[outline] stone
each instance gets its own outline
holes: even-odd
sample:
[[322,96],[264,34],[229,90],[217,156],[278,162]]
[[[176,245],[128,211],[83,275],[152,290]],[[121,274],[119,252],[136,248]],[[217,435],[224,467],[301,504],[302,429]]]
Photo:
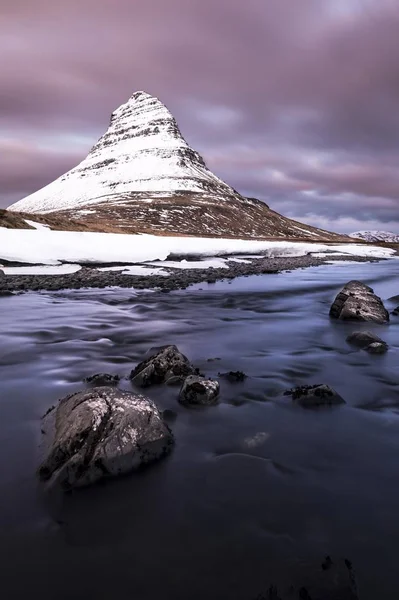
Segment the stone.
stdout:
[[179,394],[179,402],[184,405],[188,406],[197,405],[204,405],[202,406],[212,405],[216,403],[218,399],[220,388],[219,381],[208,379],[194,375],[190,375],[185,379]]
[[382,354],[386,353],[388,349],[388,345],[384,342],[380,343],[381,342],[374,342],[370,344],[364,349],[368,352],[372,354]]
[[85,382],[94,385],[98,386],[111,385],[116,385],[119,383],[120,379],[119,375],[113,375],[106,373],[99,373],[88,377],[84,379]]
[[5,276],[5,274],[3,270],[1,268],[0,271],[0,278],[6,277]]
[[56,485],[66,490],[88,485],[102,479],[122,475],[161,458],[169,453],[173,444],[173,436],[154,402],[143,395],[104,386],[78,392],[61,399],[56,408],[50,409],[42,419],[44,458],[38,470],[39,478],[52,486]]
[[283,393],[292,397],[293,402],[305,408],[316,408],[322,406],[328,406],[345,404],[345,400],[332,388],[325,384],[317,384],[313,385],[309,385],[299,386]]
[[349,281],[337,295],[330,309],[330,317],[343,320],[371,321],[382,324],[389,322],[389,313],[385,308],[381,298],[375,295],[372,288],[358,281]]
[[380,354],[385,353],[388,349],[388,345],[383,340],[373,333],[369,331],[355,331],[347,337],[346,341],[351,344],[367,351],[371,353]]
[[219,373],[219,376],[222,377],[232,383],[243,382],[247,377],[247,376],[244,372],[238,371],[228,371],[230,372],[223,373]]
[[279,588],[274,585],[269,586],[267,591],[257,595],[253,600],[359,600],[359,596],[356,575],[351,562],[347,559],[333,559],[327,555],[324,560],[319,564],[313,566],[304,562],[300,573],[292,580],[287,572],[287,582]]
[[396,316],[399,315],[399,306],[395,308],[392,312],[392,314]]
[[130,378],[133,383],[141,387],[148,387],[154,384],[160,384],[172,379],[171,383],[182,382],[189,375],[195,373],[195,369],[186,356],[181,353],[175,345],[166,345],[158,348],[152,348],[150,356],[139,364],[136,368],[131,371]]

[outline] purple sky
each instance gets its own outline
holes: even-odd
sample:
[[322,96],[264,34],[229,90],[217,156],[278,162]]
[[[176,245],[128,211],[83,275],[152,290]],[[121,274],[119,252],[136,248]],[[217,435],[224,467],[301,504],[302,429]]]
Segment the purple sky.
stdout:
[[107,127],[110,113],[138,89],[159,97],[174,114],[187,141],[204,156],[209,168],[242,193],[261,198],[283,214],[340,232],[375,228],[399,231],[399,0],[134,0],[2,0],[0,19],[0,55],[2,61],[0,91],[0,206],[6,206],[44,186],[79,162]]

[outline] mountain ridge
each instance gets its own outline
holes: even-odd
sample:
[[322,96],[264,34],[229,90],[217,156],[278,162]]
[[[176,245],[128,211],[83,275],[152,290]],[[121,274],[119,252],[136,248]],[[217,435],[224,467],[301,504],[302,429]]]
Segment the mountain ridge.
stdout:
[[357,239],[361,239],[370,242],[378,242],[399,243],[399,235],[392,232],[389,232],[377,230],[370,230],[368,231],[360,231],[349,234],[349,237]]

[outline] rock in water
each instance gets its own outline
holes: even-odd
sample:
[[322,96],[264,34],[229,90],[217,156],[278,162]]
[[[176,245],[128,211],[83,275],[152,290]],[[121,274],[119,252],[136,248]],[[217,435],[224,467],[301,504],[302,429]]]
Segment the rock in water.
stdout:
[[106,373],[99,373],[88,377],[83,380],[87,383],[97,386],[117,385],[121,378],[117,375],[113,375]]
[[141,387],[148,387],[154,384],[167,383],[170,379],[174,383],[181,382],[189,375],[194,373],[195,369],[191,364],[186,356],[181,353],[175,345],[168,345],[151,349],[152,354],[131,371],[130,378],[133,383]]
[[247,376],[244,372],[238,371],[228,371],[230,372],[223,373],[219,373],[219,376],[224,378],[228,380],[231,383],[243,382],[247,377]]
[[203,377],[191,375],[186,378],[180,391],[179,398],[180,403],[187,406],[192,405],[202,405],[204,406],[216,404],[218,398],[220,387],[218,381],[203,378]]
[[317,384],[315,385],[311,385],[299,386],[290,390],[288,390],[283,394],[292,396],[293,402],[305,408],[316,408],[322,406],[330,406],[334,405],[345,404],[345,400],[332,388],[325,384]]
[[385,353],[388,349],[388,345],[383,340],[373,333],[369,331],[356,331],[349,335],[346,340],[349,343],[365,350],[371,353],[378,354]]
[[153,401],[143,395],[119,390],[111,387],[99,387],[69,395],[61,400],[56,408],[47,413],[43,420],[43,431],[45,435],[46,455],[38,471],[39,477],[43,480],[60,486],[66,490],[91,484],[101,479],[127,473],[164,456],[170,451],[173,444],[173,436]]
[[[333,560],[330,556],[326,556],[321,565],[316,565],[312,566],[305,563],[302,569],[302,573],[295,576],[295,582],[278,589],[273,585],[265,592],[257,596],[254,600],[360,600],[357,588],[356,576],[351,562],[346,559]],[[287,584],[290,580],[290,574],[287,572]]]
[[395,308],[392,312],[392,314],[396,316],[399,315],[399,306]]
[[345,320],[372,321],[380,324],[389,322],[389,313],[385,308],[381,299],[375,295],[372,288],[358,281],[349,281],[343,288],[336,297],[330,309],[330,317]]
[[372,354],[383,354],[387,352],[388,348],[387,344],[385,342],[379,343],[381,342],[373,342],[365,348],[366,351]]

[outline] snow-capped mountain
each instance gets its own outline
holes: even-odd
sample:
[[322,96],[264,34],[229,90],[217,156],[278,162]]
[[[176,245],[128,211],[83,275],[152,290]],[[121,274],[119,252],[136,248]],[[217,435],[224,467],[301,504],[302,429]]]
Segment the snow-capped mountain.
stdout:
[[135,92],[128,101],[113,112],[108,130],[97,142],[83,161],[73,169],[45,187],[13,205],[10,209],[25,212],[50,212],[92,204],[118,197],[122,194],[134,192],[146,192],[169,193],[178,191],[201,192],[210,192],[223,197],[236,194],[233,190],[209,171],[200,155],[190,148],[182,136],[174,118],[167,108],[156,98],[144,92]]
[[136,232],[235,237],[262,237],[322,239],[341,239],[346,237],[301,224],[286,218],[271,210],[261,201],[244,197],[211,172],[200,155],[190,147],[184,139],[173,116],[160,100],[144,92],[135,92],[128,101],[112,113],[109,127],[80,164],[47,186],[12,205],[8,210],[26,213],[46,214],[51,213],[62,221],[80,221],[91,227],[103,227],[105,231]]
[[394,243],[399,243],[399,234],[394,234],[396,233],[374,230],[370,231],[360,231],[349,234],[350,237],[353,238],[362,239],[369,242],[378,242],[378,241]]

